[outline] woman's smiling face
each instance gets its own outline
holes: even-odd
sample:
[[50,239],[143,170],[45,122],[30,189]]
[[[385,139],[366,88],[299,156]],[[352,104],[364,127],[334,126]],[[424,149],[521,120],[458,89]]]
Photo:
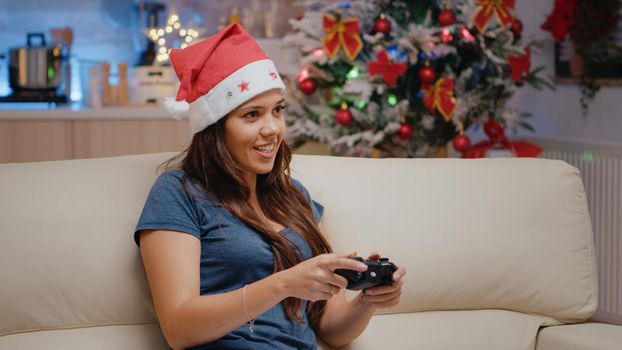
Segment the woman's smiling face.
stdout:
[[285,103],[282,91],[277,88],[263,93],[257,96],[238,107],[227,115],[224,126],[225,144],[232,157],[246,172],[245,177],[260,174],[265,174],[271,171],[274,165],[276,154],[283,140],[286,130],[284,111]]

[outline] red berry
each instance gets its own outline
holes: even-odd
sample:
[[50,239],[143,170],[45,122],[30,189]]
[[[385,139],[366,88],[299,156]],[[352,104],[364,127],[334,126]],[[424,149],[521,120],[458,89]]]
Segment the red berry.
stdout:
[[521,34],[523,29],[523,24],[519,19],[515,18],[514,18],[511,24],[511,31],[517,36]]
[[316,85],[314,81],[310,78],[307,78],[299,82],[299,87],[302,92],[306,95],[310,95],[314,93],[316,90]]
[[488,119],[484,124],[484,131],[485,133],[489,138],[492,142],[496,142],[500,140],[505,136],[503,127],[495,120],[493,119]]
[[452,143],[454,148],[455,149],[460,152],[464,152],[470,148],[471,144],[470,138],[468,136],[464,135],[458,135],[453,139]]
[[347,108],[344,109],[342,108],[337,111],[336,116],[336,122],[344,126],[348,126],[351,124],[352,120],[352,116],[351,111]]
[[440,25],[443,26],[448,26],[453,24],[456,22],[456,18],[455,13],[453,10],[446,8],[440,12],[438,16],[438,20]]
[[424,66],[419,72],[419,77],[422,83],[425,84],[431,84],[435,82],[436,80],[436,74],[433,68],[429,66]]
[[385,18],[378,18],[374,23],[374,32],[378,33],[379,32],[384,34],[387,35],[391,32],[391,22]]
[[411,138],[412,137],[414,133],[412,128],[409,124],[405,123],[402,123],[400,128],[398,132],[398,137],[403,140],[407,140]]

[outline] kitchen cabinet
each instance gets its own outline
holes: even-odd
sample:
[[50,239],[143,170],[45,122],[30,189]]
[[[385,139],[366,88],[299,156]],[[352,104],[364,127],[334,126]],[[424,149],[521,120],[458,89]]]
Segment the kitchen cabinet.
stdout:
[[51,160],[60,160],[73,158],[73,146],[72,121],[0,121],[0,163],[15,162],[25,162]]
[[[0,163],[23,162],[105,157],[134,154],[165,152],[178,152],[184,150],[192,139],[187,120],[173,120],[163,112],[128,108],[127,110],[118,109],[109,111],[101,110],[95,112],[83,111],[38,111],[31,115],[21,111],[0,111]],[[106,117],[107,112],[112,112],[110,117]]]
[[178,152],[186,148],[190,141],[190,131],[186,121],[166,120],[106,120],[84,121],[74,121],[73,131],[74,151],[74,158],[90,158],[105,157],[129,154],[155,153],[173,151]]

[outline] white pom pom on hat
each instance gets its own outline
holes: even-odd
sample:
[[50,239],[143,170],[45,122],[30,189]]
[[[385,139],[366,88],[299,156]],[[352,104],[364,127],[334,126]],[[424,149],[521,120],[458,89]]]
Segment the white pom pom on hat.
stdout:
[[183,49],[172,49],[170,53],[170,61],[180,81],[180,86],[175,100],[168,98],[164,100],[164,105],[172,116],[179,119],[186,115],[188,116],[192,133],[198,133],[214,123],[245,102],[262,93],[274,89],[284,90],[285,86],[272,61],[267,57],[254,40],[238,23],[228,26],[216,34],[198,43]]

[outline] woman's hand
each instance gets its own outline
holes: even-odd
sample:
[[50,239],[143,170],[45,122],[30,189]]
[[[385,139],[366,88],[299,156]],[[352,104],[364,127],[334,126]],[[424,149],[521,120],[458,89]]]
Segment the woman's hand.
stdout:
[[[366,290],[361,291],[358,297],[360,301],[373,308],[391,308],[399,303],[402,291],[403,278],[407,271],[403,266],[399,266],[393,274],[393,285],[383,285],[365,289]],[[372,260],[379,260],[382,256],[378,253],[374,252],[368,258]]]
[[322,254],[302,262],[295,266],[280,272],[288,296],[311,301],[326,300],[330,299],[342,289],[347,286],[347,280],[343,277],[334,273],[335,269],[347,269],[359,271],[363,271],[367,270],[367,266],[363,263],[349,258],[355,255],[353,251],[352,253],[330,254]]

